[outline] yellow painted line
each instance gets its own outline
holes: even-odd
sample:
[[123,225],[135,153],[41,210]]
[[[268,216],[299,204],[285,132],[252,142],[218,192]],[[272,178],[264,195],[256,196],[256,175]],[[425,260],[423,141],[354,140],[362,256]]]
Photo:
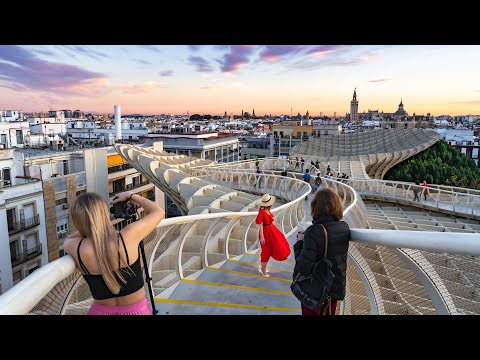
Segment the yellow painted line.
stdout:
[[166,299],[158,298],[154,298],[155,302],[162,303],[169,303],[189,305],[207,306],[218,307],[224,307],[246,309],[251,309],[271,311],[276,311],[295,312],[299,313],[301,309],[295,308],[275,307],[254,305],[240,304],[220,303],[214,302],[192,301],[188,300]]
[[195,280],[185,279],[185,278],[180,281],[195,284],[207,285],[223,287],[238,289],[252,291],[264,292],[284,295],[293,296],[293,294],[289,291],[284,291],[268,289],[265,288],[251,287],[246,286],[229,284],[214,282]]
[[210,270],[225,272],[235,274],[260,278],[268,280],[274,280],[290,283],[293,281],[285,279],[274,277],[265,277],[261,275],[258,275],[250,273],[242,272],[233,270],[218,268],[208,267],[205,269]]
[[[245,255],[250,256],[251,256],[255,257],[260,258],[260,255],[253,254],[249,253],[245,253]],[[286,261],[281,261],[281,263],[285,263],[291,265],[296,265],[294,264],[296,263],[292,262],[285,260]]]
[[[232,259],[228,259],[228,261],[250,266],[257,267],[258,269],[259,264],[258,264],[247,262]],[[293,273],[293,270],[285,269],[286,268],[275,267],[267,265],[267,270],[270,269],[276,270]]]

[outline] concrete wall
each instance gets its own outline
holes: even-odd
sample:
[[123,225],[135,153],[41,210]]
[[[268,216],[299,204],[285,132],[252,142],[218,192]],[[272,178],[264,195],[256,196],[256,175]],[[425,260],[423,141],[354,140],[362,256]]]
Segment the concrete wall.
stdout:
[[5,207],[1,207],[2,197],[3,194],[0,191],[0,273],[1,291],[4,292],[13,286],[13,276],[11,264],[9,238],[6,211]]
[[85,167],[87,191],[97,193],[104,197],[105,201],[109,201],[108,190],[108,182],[107,159],[107,148],[96,148],[94,149],[87,149],[84,151]]

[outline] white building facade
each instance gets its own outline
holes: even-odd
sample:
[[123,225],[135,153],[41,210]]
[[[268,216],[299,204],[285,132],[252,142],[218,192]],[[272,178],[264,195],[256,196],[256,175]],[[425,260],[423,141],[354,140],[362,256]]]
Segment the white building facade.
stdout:
[[10,181],[2,180],[0,191],[0,293],[4,292],[38,268],[48,263],[48,251],[47,247],[42,182],[38,180],[26,179],[19,174],[23,173],[20,168],[21,163],[14,149],[0,150],[0,165],[3,175],[6,168],[10,168]]

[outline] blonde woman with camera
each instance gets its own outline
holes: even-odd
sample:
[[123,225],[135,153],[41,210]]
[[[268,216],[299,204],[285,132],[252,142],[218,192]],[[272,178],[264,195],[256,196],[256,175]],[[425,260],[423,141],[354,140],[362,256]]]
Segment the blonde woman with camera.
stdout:
[[116,230],[110,222],[110,215],[108,203],[99,194],[87,192],[79,196],[70,208],[69,213],[77,231],[69,236],[64,243],[64,250],[74,258],[78,268],[88,285],[94,300],[88,314],[93,315],[151,315],[152,311],[149,306],[145,295],[143,274],[140,262],[139,243],[154,230],[164,216],[164,211],[156,203],[131,192],[118,193],[111,205],[129,201],[137,204],[144,209],[144,217],[128,225],[120,231]]

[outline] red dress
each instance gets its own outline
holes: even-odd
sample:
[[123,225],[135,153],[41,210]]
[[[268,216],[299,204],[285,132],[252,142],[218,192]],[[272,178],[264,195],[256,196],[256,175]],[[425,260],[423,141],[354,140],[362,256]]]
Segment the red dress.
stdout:
[[286,260],[290,253],[290,246],[284,235],[273,223],[274,219],[274,215],[261,208],[260,209],[256,219],[257,224],[263,224],[263,232],[265,240],[265,244],[261,244],[261,262],[267,262],[270,257],[278,261],[282,261]]

